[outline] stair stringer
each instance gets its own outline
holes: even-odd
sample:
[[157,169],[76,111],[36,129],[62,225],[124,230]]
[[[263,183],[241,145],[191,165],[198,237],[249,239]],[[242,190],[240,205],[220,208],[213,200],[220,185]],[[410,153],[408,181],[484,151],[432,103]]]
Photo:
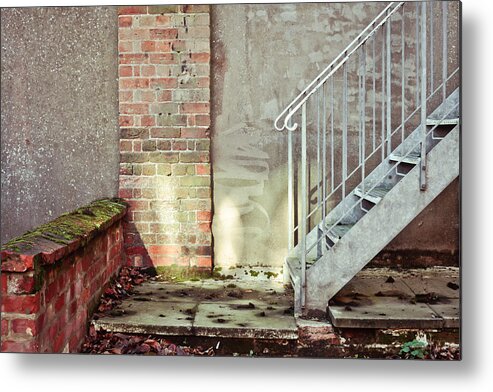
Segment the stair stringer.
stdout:
[[[417,165],[374,207],[333,247],[311,267],[307,270],[306,281],[306,310],[326,310],[328,301],[388,244],[394,238],[459,175],[459,126],[457,126],[436,146],[427,155],[428,162],[427,173],[427,191],[420,191],[419,182],[419,165]],[[374,228],[381,228],[377,232]]]

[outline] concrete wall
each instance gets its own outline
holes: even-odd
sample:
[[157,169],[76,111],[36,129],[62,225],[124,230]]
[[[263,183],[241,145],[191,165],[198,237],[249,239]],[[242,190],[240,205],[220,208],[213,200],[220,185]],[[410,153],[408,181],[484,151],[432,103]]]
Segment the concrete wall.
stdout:
[[[300,91],[385,7],[386,3],[362,3],[290,4],[268,5],[220,5],[212,8],[212,153],[214,193],[214,212],[213,227],[215,264],[220,266],[241,265],[282,265],[287,247],[287,133],[277,133],[273,127],[274,119],[291,99]],[[458,245],[458,184],[447,189],[447,195],[424,212],[388,247],[393,250],[423,250],[430,246],[435,250],[456,252]],[[416,75],[406,62],[407,74],[411,86],[406,92],[406,102],[411,106],[414,102],[415,90],[411,87]],[[457,42],[450,37],[452,51],[457,51]],[[442,237],[443,225],[447,227],[447,235]],[[400,114],[400,102],[394,105]],[[309,151],[309,155],[316,156],[315,151]],[[357,91],[353,85],[349,91]]]
[[117,14],[115,7],[15,8],[1,10],[1,222],[1,243],[65,212],[101,197],[117,195],[119,153],[118,149]]

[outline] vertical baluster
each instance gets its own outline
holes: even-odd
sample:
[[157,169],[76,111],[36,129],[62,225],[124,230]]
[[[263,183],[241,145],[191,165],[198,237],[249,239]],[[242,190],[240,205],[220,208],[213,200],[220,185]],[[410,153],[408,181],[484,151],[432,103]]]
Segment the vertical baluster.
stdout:
[[[321,188],[320,184],[321,180],[320,175],[321,169],[320,164],[321,166],[321,144],[320,121],[320,99],[321,89],[319,88],[316,93],[317,111],[317,208],[317,213],[320,212],[321,200]],[[321,236],[320,230],[317,227],[317,260],[321,255],[321,247],[322,245],[320,240]]]
[[331,154],[330,152],[331,158],[331,194],[334,190],[335,186],[335,170],[334,163],[335,165],[334,144],[334,77],[331,77],[329,82],[330,82],[329,89],[330,87],[330,114],[331,122],[330,126],[331,130]]
[[448,2],[443,0],[442,5],[442,81],[443,85],[442,90],[442,98],[445,102],[447,93],[446,82],[448,70],[448,62],[447,64],[448,58]]
[[402,17],[401,22],[401,143],[403,143],[405,138],[405,106],[406,108],[405,101],[405,11],[404,13],[405,4],[402,5],[401,12]]
[[392,152],[391,123],[391,110],[392,112],[391,101],[392,98],[391,93],[391,78],[392,74],[391,63],[392,59],[391,58],[391,19],[390,17],[386,24],[386,52],[387,50],[386,58],[387,62],[386,83],[386,91],[387,105],[386,103],[387,115],[386,125],[387,133],[387,156]]
[[426,54],[427,46],[426,39],[427,41],[426,20],[426,2],[422,2],[421,12],[421,73],[421,122],[421,130],[422,134],[420,168],[420,190],[426,190],[426,138],[427,128],[426,124],[427,114],[427,67]]
[[386,55],[385,46],[385,36],[382,30],[382,49],[381,54],[382,52],[381,76],[381,92],[382,96],[381,101],[381,160],[384,161],[385,159],[385,108],[386,104],[385,91],[385,53]]
[[[292,250],[294,246],[294,189],[293,185],[294,180],[293,163],[293,131],[288,130],[288,192],[288,249]],[[291,117],[288,125],[291,126]]]
[[416,107],[418,107],[420,103],[420,96],[419,92],[420,80],[420,38],[419,32],[420,18],[420,4],[418,1],[416,4],[416,36],[415,40],[416,44]]
[[307,194],[308,190],[307,181],[307,132],[306,125],[307,121],[306,116],[306,101],[302,106],[302,119],[301,152],[301,220],[299,224],[300,230],[301,245],[300,248],[301,253],[300,257],[301,277],[300,276],[301,283],[300,287],[301,293],[300,291],[301,306],[304,307],[305,303],[306,273],[306,246],[307,224]]
[[430,2],[430,57],[430,91],[433,92],[434,90],[434,2]]
[[348,111],[348,99],[347,82],[347,61],[343,66],[343,120],[342,155],[342,191],[343,199],[346,195],[346,188],[347,166],[347,141]]
[[[324,231],[326,227],[325,223],[326,215],[326,189],[327,179],[326,168],[327,164],[326,149],[326,130],[327,132],[326,121],[327,114],[326,107],[326,82],[322,85],[323,103],[323,135],[322,142],[323,146],[322,155],[322,162],[323,166],[322,171],[322,203],[322,227]],[[325,237],[322,243],[322,254],[324,254],[326,249],[325,242]]]
[[361,66],[362,82],[361,103],[361,107],[360,111],[361,115],[361,120],[362,150],[361,154],[362,170],[362,188],[363,194],[365,191],[365,167],[366,145],[366,43],[362,45],[361,52]]
[[372,93],[373,103],[372,107],[373,111],[372,114],[373,118],[372,145],[372,154],[376,149],[376,67],[375,46],[376,34],[374,34],[372,40],[372,61],[373,65],[372,70],[372,89],[373,95]]

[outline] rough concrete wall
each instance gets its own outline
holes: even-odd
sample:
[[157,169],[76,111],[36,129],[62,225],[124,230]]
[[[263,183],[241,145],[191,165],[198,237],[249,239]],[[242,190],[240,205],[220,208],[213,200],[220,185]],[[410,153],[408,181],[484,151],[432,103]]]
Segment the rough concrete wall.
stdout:
[[67,211],[104,196],[117,196],[119,154],[118,150],[117,45],[117,13],[114,7],[56,7],[52,8],[15,8],[1,9],[1,243]]
[[[212,14],[212,116],[212,150],[214,193],[214,215],[213,224],[215,264],[223,266],[236,265],[282,265],[287,250],[287,133],[277,133],[273,127],[274,120],[287,103],[313,79],[388,3],[355,3],[252,5],[226,5],[214,6]],[[409,233],[404,233],[389,246],[393,249],[408,249],[430,243],[419,240],[420,236],[438,239],[435,248],[446,249],[457,248],[457,235],[442,237],[437,235],[442,229],[432,222],[443,222],[442,216],[457,216],[457,186],[438,209],[434,207],[422,214],[427,230],[411,229]],[[411,84],[414,79],[413,69],[409,68],[407,74]],[[458,234],[458,226],[453,224],[450,229]],[[411,89],[406,95],[414,96],[415,91]],[[315,150],[308,155],[316,156]]]

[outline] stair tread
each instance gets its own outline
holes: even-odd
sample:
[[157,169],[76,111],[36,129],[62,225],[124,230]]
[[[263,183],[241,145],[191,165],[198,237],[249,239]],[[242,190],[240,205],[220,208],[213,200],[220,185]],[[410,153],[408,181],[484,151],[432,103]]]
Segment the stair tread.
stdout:
[[335,226],[330,230],[332,234],[334,234],[336,237],[341,238],[355,225],[353,224],[339,224]]
[[396,152],[389,155],[389,159],[392,161],[399,162],[414,164],[418,164],[420,160],[421,157],[419,152],[415,152],[413,151],[406,155],[407,154],[401,154],[400,152]]
[[427,119],[427,125],[455,125],[459,123],[459,105],[460,93],[458,87],[454,92],[449,95],[445,100]]
[[363,192],[361,188],[362,187],[357,187],[355,191],[355,193],[357,196],[365,198],[367,200],[374,202],[378,202],[389,192],[391,188],[387,186],[378,186],[368,191]]

